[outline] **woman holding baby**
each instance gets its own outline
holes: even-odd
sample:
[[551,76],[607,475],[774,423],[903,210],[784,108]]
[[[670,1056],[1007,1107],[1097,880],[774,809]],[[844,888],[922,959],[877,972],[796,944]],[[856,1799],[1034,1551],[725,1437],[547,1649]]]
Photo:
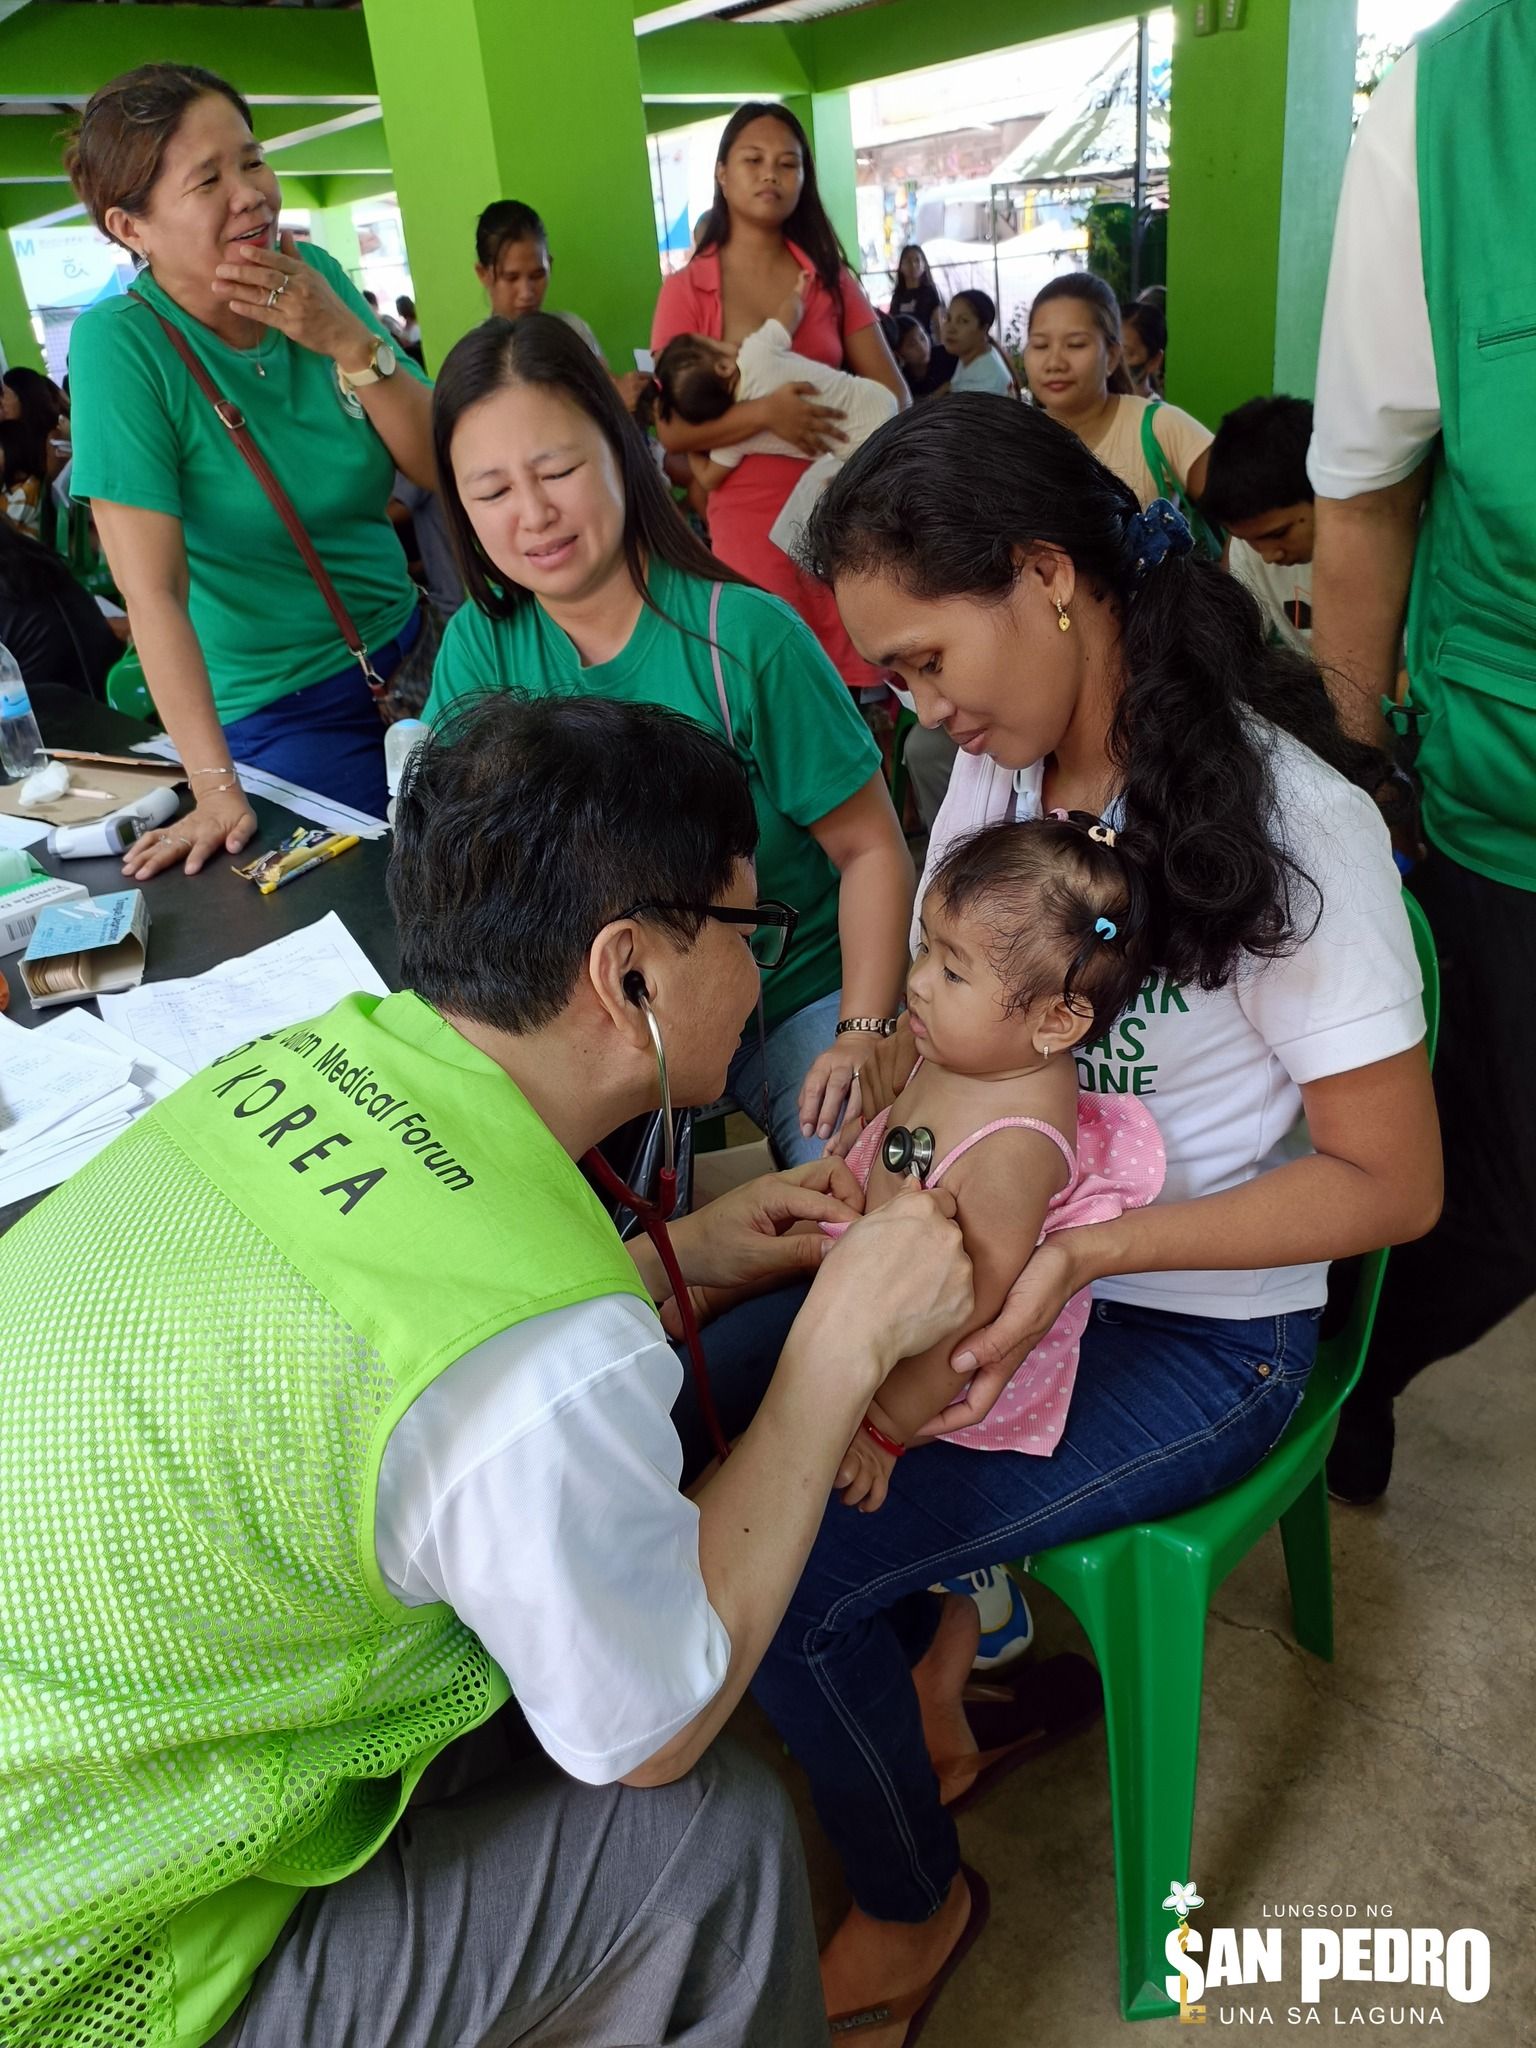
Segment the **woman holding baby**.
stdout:
[[[795,352],[885,385],[901,409],[911,403],[905,382],[884,340],[874,311],[847,263],[819,195],[810,147],[801,125],[785,106],[753,102],[740,107],[723,130],[716,162],[716,198],[690,262],[662,284],[650,344],[657,355],[677,334],[694,333],[736,345],[774,318],[805,276],[804,305],[794,336]],[[785,385],[764,399],[740,403],[702,427],[676,416],[658,422],[658,438],[670,452],[701,454],[765,437],[764,452],[749,452],[708,500],[712,548],[725,563],[794,606],[811,628],[847,684],[872,687],[881,679],[850,642],[831,595],[770,540],[771,529],[809,459],[838,448],[845,439],[842,417],[811,388]]]
[[[923,876],[907,1023],[861,1065],[855,1109],[905,1127],[929,1121],[935,1159],[966,1137],[927,1112],[936,976],[957,1000],[1015,964],[1039,933],[998,900],[983,921],[1009,937],[965,957],[942,942],[955,920],[947,878],[966,835],[1055,816],[1083,820],[1142,881],[1135,910],[1114,916],[1103,943],[1141,947],[1148,969],[1120,1018],[1060,1053],[1077,1072],[1081,1135],[1092,1098],[1127,1098],[1155,1118],[1167,1161],[1161,1195],[1149,1205],[1045,1237],[1016,1279],[984,1275],[958,1185],[959,1220],[978,1273],[973,1327],[951,1340],[954,1403],[901,1444],[883,1427],[884,1502],[861,1514],[836,1497],[753,1689],[809,1778],[818,1814],[843,1863],[854,1903],[822,1955],[824,1993],[841,2037],[898,2048],[986,1918],[985,1886],[962,1866],[952,1807],[978,1779],[977,1737],[961,1701],[978,1635],[974,1603],[927,1592],[933,1582],[1189,1506],[1234,1483],[1264,1458],[1297,1411],[1314,1357],[1329,1261],[1422,1235],[1439,1211],[1440,1157],[1414,948],[1377,792],[1386,764],[1338,730],[1321,678],[1306,660],[1272,646],[1245,589],[1191,553],[1188,527],[1165,502],[1147,508],[1070,433],[1039,411],[963,394],[895,420],[845,463],[812,515],[808,552],[861,655],[900,676],[926,727],[943,727],[961,750]],[[1050,1445],[976,1435],[1020,1369],[1085,1289],[1093,1291],[1062,1431]],[[717,1324],[710,1345],[741,1361],[739,1327],[756,1303]],[[990,1184],[974,1223],[983,1246],[1010,1194]]]

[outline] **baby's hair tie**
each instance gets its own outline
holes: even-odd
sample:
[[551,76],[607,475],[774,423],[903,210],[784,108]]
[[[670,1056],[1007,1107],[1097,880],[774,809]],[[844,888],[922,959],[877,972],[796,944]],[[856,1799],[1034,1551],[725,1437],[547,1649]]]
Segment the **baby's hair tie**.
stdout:
[[1118,839],[1115,829],[1099,821],[1088,827],[1088,836],[1090,840],[1110,848],[1114,848]]
[[1117,925],[1106,917],[1101,916],[1097,920],[1094,928],[1096,936],[1108,943],[1117,937],[1118,930]]

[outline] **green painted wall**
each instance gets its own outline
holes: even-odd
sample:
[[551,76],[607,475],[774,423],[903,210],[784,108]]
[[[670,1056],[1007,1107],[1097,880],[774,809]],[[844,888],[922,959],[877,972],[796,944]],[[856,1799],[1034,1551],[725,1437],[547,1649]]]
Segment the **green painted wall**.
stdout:
[[156,5],[82,7],[53,0],[33,0],[0,26],[0,90],[6,98],[66,99],[89,94],[107,79],[154,59],[198,63],[231,80],[245,95],[362,99],[375,92],[366,31],[360,15],[348,11]]
[[787,101],[810,137],[821,198],[845,249],[857,266],[858,241],[855,155],[852,136],[849,95],[846,91],[796,96]]
[[1292,31],[1289,54],[1279,268],[1277,291],[1274,390],[1308,398],[1313,396],[1335,214],[1350,142],[1356,41],[1353,0],[1291,0]]
[[637,41],[627,0],[581,0],[579,47],[564,7],[509,7],[504,0],[434,0],[429,36],[416,0],[366,0],[365,14],[429,362],[436,364],[460,335],[485,315],[485,301],[473,274],[473,228],[478,212],[495,197],[522,197],[538,207],[550,230],[553,264],[550,305],[577,310],[592,323],[616,368],[630,367],[630,348],[645,343],[659,283]]
[[345,203],[311,209],[311,232],[315,241],[330,254],[347,273],[353,283],[362,288],[362,265],[358,236],[351,205]]
[[0,229],[0,346],[3,350],[7,367],[26,366],[42,371],[46,366],[34,335],[18,268],[8,230]]
[[1249,0],[1244,29],[1200,38],[1193,34],[1194,0],[1177,0],[1173,84],[1174,141],[1171,168],[1168,280],[1170,325],[1169,396],[1214,427],[1225,412],[1252,396],[1280,389],[1311,395],[1334,208],[1348,142],[1354,49],[1354,0]]

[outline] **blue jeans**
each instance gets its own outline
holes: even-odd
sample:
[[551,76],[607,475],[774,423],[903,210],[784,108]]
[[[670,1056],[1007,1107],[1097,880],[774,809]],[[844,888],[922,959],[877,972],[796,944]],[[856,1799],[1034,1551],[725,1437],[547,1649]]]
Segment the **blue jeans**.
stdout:
[[[877,1918],[918,1923],[938,1909],[959,1866],[958,1842],[927,1757],[910,1669],[932,1640],[939,1603],[924,1590],[934,1581],[1188,1507],[1232,1484],[1256,1466],[1284,1431],[1301,1399],[1316,1351],[1318,1310],[1247,1321],[1224,1321],[1096,1302],[1086,1329],[1066,1432],[1048,1459],[934,1443],[897,1462],[883,1508],[865,1516],[832,1500],[791,1604],[753,1682],[753,1691],[808,1776],[819,1817],[840,1856],[856,1903]],[[750,1330],[734,1313],[705,1333],[712,1358],[719,1351],[732,1407],[739,1412]]]
[[[329,678],[293,691],[245,717],[223,725],[233,761],[261,769],[383,820],[388,800],[383,748],[385,725],[355,661],[349,660],[345,668]],[[421,634],[421,615],[419,607],[396,638],[370,654],[377,675],[387,680]]]
[[798,1098],[807,1071],[817,1056],[833,1044],[840,1003],[840,991],[833,991],[792,1014],[767,1032],[764,1044],[760,1045],[757,1018],[750,1019],[728,1070],[726,1094],[731,1101],[761,1127],[764,1114],[764,1052],[766,1057],[768,1137],[781,1166],[792,1167],[821,1157],[825,1141],[813,1135],[809,1140],[801,1135]]

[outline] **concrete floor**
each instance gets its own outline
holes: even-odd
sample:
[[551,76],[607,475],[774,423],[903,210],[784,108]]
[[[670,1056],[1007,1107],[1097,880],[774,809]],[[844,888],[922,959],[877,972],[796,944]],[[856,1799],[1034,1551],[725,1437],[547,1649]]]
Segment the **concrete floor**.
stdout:
[[[1513,2048],[1536,2041],[1536,1755],[1532,1703],[1536,1529],[1532,1484],[1536,1430],[1536,1303],[1463,1355],[1425,1374],[1399,1404],[1395,1480],[1378,1508],[1333,1508],[1337,1659],[1327,1666],[1294,1645],[1278,1535],[1270,1534],[1220,1588],[1208,1631],[1198,1806],[1191,1873],[1206,1903],[1195,1925],[1262,1926],[1264,1905],[1320,1902],[1386,1906],[1397,1924],[1483,1930],[1491,1944],[1491,1991],[1478,2005],[1459,2005],[1442,1992],[1360,1984],[1324,1988],[1317,2025],[1291,2025],[1286,2009],[1300,2004],[1298,1925],[1285,1926],[1286,1971],[1278,1984],[1206,1994],[1207,2033],[1193,2037],[1173,2020],[1128,2027],[1118,2016],[1110,1818],[1102,1725],[1020,1771],[962,1823],[963,1850],[993,1889],[993,1922],[923,2033],[924,2047],[1124,2048],[1176,2037],[1279,2043],[1345,2040],[1357,2048],[1439,2039],[1452,2048]],[[804,1798],[802,1782],[749,1702],[738,1717],[739,1732],[783,1769],[800,1807],[820,1924],[827,1931],[844,1908],[840,1875]],[[1086,1646],[1073,1618],[1038,1585],[1032,1589],[1040,1653]],[[1419,2007],[1423,2023],[1350,2021],[1356,2009]],[[1238,2006],[1270,2010],[1272,2023],[1238,2018]]]

